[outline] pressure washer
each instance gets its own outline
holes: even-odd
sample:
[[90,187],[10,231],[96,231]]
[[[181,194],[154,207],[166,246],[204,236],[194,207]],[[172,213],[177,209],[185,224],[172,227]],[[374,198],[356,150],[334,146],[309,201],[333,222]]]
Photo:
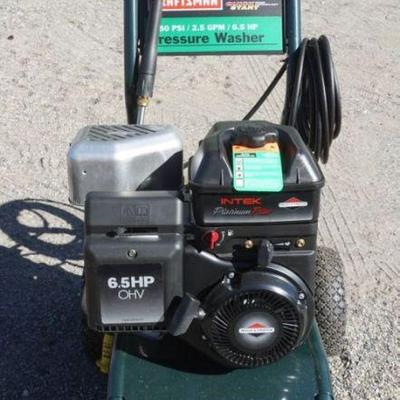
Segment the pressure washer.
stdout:
[[[341,104],[339,86],[327,37],[300,40],[300,0],[230,1],[125,0],[125,67],[127,124],[90,126],[81,130],[73,141],[68,154],[70,202],[85,206],[85,230],[82,317],[86,350],[94,359],[100,359],[104,343],[109,349],[113,338],[108,399],[150,398],[155,399],[333,399],[325,351],[336,355],[344,346],[346,308],[341,259],[336,250],[317,247],[319,209],[324,178],[318,162],[327,163],[332,142],[341,131]],[[198,150],[189,159],[186,178],[182,141],[174,125],[144,124],[145,113],[153,95],[158,55],[185,55],[190,54],[287,54],[279,72],[262,96],[241,120],[216,122],[199,144]],[[280,123],[252,119],[285,74],[287,81],[286,99]]]

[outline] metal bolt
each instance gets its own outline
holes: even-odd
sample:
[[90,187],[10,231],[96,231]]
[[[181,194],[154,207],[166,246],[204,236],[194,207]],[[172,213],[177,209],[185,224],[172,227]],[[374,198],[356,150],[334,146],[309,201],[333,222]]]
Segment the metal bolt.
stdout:
[[251,240],[246,240],[244,243],[244,247],[247,249],[249,249],[253,248],[254,244],[255,243]]
[[300,238],[296,240],[295,245],[298,248],[302,248],[304,247],[306,243],[305,239],[301,238]]
[[233,279],[235,277],[235,273],[234,272],[230,272],[228,275],[229,280],[230,279]]
[[133,258],[135,258],[137,255],[137,251],[134,249],[129,249],[127,253],[128,257]]
[[298,297],[299,297],[300,300],[304,300],[306,296],[305,295],[304,293],[300,293]]

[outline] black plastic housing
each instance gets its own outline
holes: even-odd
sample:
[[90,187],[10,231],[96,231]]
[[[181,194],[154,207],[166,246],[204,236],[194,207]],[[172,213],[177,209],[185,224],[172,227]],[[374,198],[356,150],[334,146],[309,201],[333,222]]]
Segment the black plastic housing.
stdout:
[[89,328],[102,331],[164,329],[169,312],[175,300],[183,296],[182,282],[183,236],[183,204],[173,192],[143,192],[123,193],[93,192],[87,196],[85,211],[85,305]]
[[[222,263],[227,262],[232,266],[226,270],[245,271],[254,268],[257,261],[257,252],[262,241],[267,239],[274,247],[272,262],[285,267],[300,277],[306,284],[310,290],[314,291],[315,263],[315,252],[317,244],[318,221],[321,189],[324,184],[324,177],[319,167],[298,133],[294,128],[263,122],[236,121],[216,123],[202,142],[201,140],[197,153],[190,159],[189,184],[192,194],[193,230],[195,241],[194,247],[203,251],[199,253],[186,249],[184,267],[185,286],[197,295],[202,291],[199,283],[207,279],[215,285],[217,273],[222,274]],[[282,192],[237,192],[233,187],[232,158],[231,149],[233,144],[245,142],[252,148],[254,140],[268,140],[268,135],[273,135],[277,139],[281,153],[284,184]],[[209,237],[210,233],[217,234],[218,240],[210,246]],[[245,248],[245,241],[251,241],[251,248]]]
[[[193,212],[197,224],[207,226],[211,225],[254,224],[269,223],[310,222],[318,220],[320,191],[324,183],[324,177],[308,148],[304,143],[299,134],[294,128],[263,122],[236,121],[216,123],[202,142],[201,140],[198,152],[190,159],[189,182],[193,195]],[[277,135],[282,157],[282,164],[284,183],[283,191],[277,193],[237,192],[233,186],[232,158],[231,147],[235,140],[238,131],[246,131],[246,129],[260,129],[273,132]],[[296,207],[296,212],[288,213],[281,204],[293,197],[308,205],[304,207]]]
[[[180,336],[208,354],[213,352],[211,335],[206,323],[210,309],[210,296],[217,287],[231,288],[231,283],[246,281],[245,277],[256,276],[249,286],[232,286],[238,293],[244,290],[251,292],[253,287],[260,292],[281,293],[290,303],[297,304],[296,295],[305,295],[304,307],[297,312],[301,321],[295,346],[305,338],[313,316],[313,299],[320,193],[324,180],[322,173],[297,131],[292,128],[263,122],[218,122],[200,144],[199,149],[190,161],[189,184],[183,191],[176,187],[176,191],[139,191],[127,193],[91,192],[87,197],[85,213],[85,284],[83,306],[90,328],[99,331],[166,331]],[[269,140],[277,141],[281,152],[284,184],[282,192],[237,192],[233,187],[232,161],[231,149],[233,143],[257,148]],[[275,282],[272,289],[265,286],[271,279]],[[285,284],[288,288],[286,295],[281,291]],[[261,256],[268,247],[268,258]],[[287,283],[280,275],[288,277]],[[280,278],[285,281],[279,286]]]

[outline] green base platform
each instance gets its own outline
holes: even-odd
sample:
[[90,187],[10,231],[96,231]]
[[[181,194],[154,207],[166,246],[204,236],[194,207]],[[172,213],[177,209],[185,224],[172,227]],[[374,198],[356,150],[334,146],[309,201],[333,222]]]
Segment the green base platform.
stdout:
[[226,371],[205,359],[197,352],[180,341],[173,338],[159,340],[123,334],[118,335],[115,342],[109,377],[108,400],[305,400],[333,400],[328,364],[317,325],[315,323],[308,340],[297,350],[278,362],[262,368],[247,370]]

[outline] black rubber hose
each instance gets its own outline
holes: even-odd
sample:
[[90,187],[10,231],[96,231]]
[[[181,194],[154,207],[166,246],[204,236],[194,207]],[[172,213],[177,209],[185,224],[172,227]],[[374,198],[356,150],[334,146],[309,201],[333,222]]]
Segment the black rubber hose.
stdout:
[[243,119],[244,120],[248,120],[252,118],[252,117],[258,110],[271,93],[274,89],[286,71],[287,69],[287,64],[288,58],[284,63],[281,68],[278,72],[274,79],[271,83],[267,89],[257,102],[253,108],[249,111]]
[[142,53],[142,57],[140,63],[138,78],[137,92],[137,96],[142,97],[152,97],[153,93],[156,70],[158,49],[158,45],[162,7],[162,0],[150,0],[150,7]]
[[311,150],[316,160],[320,160],[324,163],[328,162],[330,146],[333,140],[340,134],[342,116],[340,91],[329,42],[326,36],[322,36],[318,39],[304,39],[296,52],[286,60],[273,81],[255,105],[246,116],[245,120],[250,119],[258,110],[273,90],[290,65],[290,74],[288,74],[288,88],[283,112],[282,123],[295,127]]

